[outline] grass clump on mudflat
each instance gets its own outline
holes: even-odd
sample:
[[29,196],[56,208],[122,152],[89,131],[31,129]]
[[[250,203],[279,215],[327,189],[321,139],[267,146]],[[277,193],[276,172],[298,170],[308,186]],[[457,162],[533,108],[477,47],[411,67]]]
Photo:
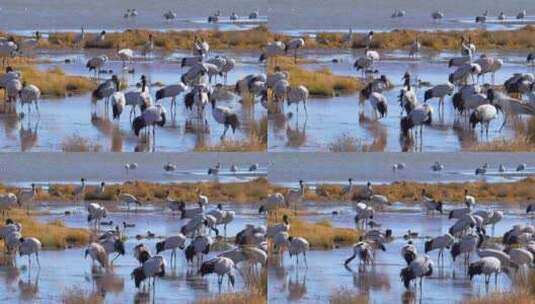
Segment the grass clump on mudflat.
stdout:
[[249,122],[246,127],[247,137],[248,138],[240,140],[226,139],[214,145],[200,145],[195,147],[195,152],[263,152],[267,150],[267,136],[268,120],[266,116],[257,121]]
[[[464,189],[468,190],[470,194],[477,198],[478,203],[492,203],[496,202],[514,205],[535,201],[535,178],[529,177],[518,181],[509,183],[499,183],[471,182],[439,184],[434,184],[411,182],[405,181],[373,186],[375,192],[387,196],[390,201],[398,201],[406,203],[417,203],[421,202],[421,190],[424,189],[435,198],[450,203],[464,203]],[[317,187],[316,192],[308,191],[305,195],[305,199],[317,201],[348,200],[342,190],[344,185],[334,185],[324,184]],[[354,193],[358,193],[357,189]]]
[[[266,198],[270,192],[271,186],[266,178],[259,178],[252,181],[241,183],[229,183],[221,184],[216,182],[198,183],[162,184],[142,182],[141,181],[127,182],[121,185],[115,184],[111,185],[107,185],[104,193],[99,193],[96,186],[87,186],[85,196],[85,200],[90,201],[94,200],[101,201],[112,201],[116,200],[117,190],[129,193],[135,196],[144,203],[148,201],[155,203],[164,201],[169,190],[170,196],[178,200],[184,200],[187,202],[197,202],[197,190],[201,191],[202,195],[207,195],[211,201],[234,203],[239,204],[254,203]],[[50,186],[48,192],[40,191],[38,199],[45,200],[65,201],[74,199],[74,190],[77,185],[54,184]]]
[[331,70],[327,68],[323,68],[315,71],[308,70],[294,63],[293,58],[287,57],[278,57],[275,59],[277,66],[290,74],[289,81],[291,86],[295,86],[304,85],[309,91],[310,95],[324,97],[330,97],[342,94],[350,94],[355,93],[364,87],[362,83],[357,77],[345,76],[333,74]]
[[71,136],[64,138],[61,144],[62,150],[64,152],[99,152],[102,148],[101,144],[91,142],[91,141],[77,134],[70,135]]
[[21,223],[23,228],[22,233],[23,237],[35,237],[40,240],[44,249],[62,249],[73,246],[82,246],[88,244],[91,238],[91,233],[85,229],[72,228],[66,227],[60,220],[47,223],[40,223],[32,217],[27,215],[22,209],[14,209],[10,211],[9,217],[15,221]]
[[78,287],[74,287],[72,288],[68,288],[63,291],[62,300],[62,304],[97,304],[104,303],[104,298],[97,292],[92,292],[86,291]]
[[535,151],[535,117],[532,117],[525,121],[521,119],[517,118],[510,119],[514,130],[515,131],[514,138],[510,139],[501,138],[492,140],[492,141],[483,143],[479,142],[475,142],[467,147],[466,150],[478,152],[531,152]]
[[296,237],[303,237],[310,243],[310,247],[314,249],[332,249],[338,246],[350,246],[357,242],[360,235],[360,232],[354,229],[334,227],[331,222],[327,219],[312,223],[303,220],[297,216],[292,216],[293,212],[281,212],[290,210],[280,210],[275,214],[269,215],[267,223],[276,224],[281,222],[282,213],[289,216],[290,229],[289,234]]
[[212,297],[200,299],[195,301],[196,304],[262,304],[267,303],[267,270],[265,266],[259,274],[254,273],[249,271],[244,274],[244,278],[247,288],[245,291],[230,293],[225,293]]
[[[459,49],[461,37],[470,38],[472,42],[481,50],[499,49],[510,50],[520,50],[533,49],[535,46],[535,26],[529,25],[520,29],[511,31],[487,31],[478,29],[467,31],[430,31],[432,32],[409,30],[397,30],[386,32],[375,33],[370,47],[374,49],[408,49],[417,37],[420,42],[422,47],[438,51]],[[309,48],[339,48],[348,47],[348,41],[344,38],[348,33],[320,33],[314,38],[309,36],[305,41],[305,45]],[[365,38],[367,33],[361,34],[353,34],[352,48],[366,48]]]
[[107,33],[104,41],[98,40],[96,35],[87,33],[83,43],[77,44],[77,38],[80,32],[58,33],[51,34],[46,42],[39,46],[47,48],[71,48],[78,47],[108,49],[118,49],[123,48],[142,49],[149,40],[149,34],[153,35],[155,48],[168,51],[172,51],[176,49],[190,49],[196,37],[203,39],[209,43],[212,50],[234,49],[239,50],[247,50],[260,49],[273,39],[274,35],[266,27],[260,26],[249,30],[239,31],[224,31],[212,30],[190,31],[164,31],[166,32],[143,30],[128,30],[121,32]]
[[52,68],[45,71],[39,70],[35,66],[26,64],[21,65],[15,64],[13,66],[14,70],[20,71],[22,75],[22,79],[28,84],[36,85],[40,89],[42,97],[63,97],[69,94],[82,94],[92,91],[96,86],[95,82],[86,77],[66,75],[62,69],[58,67]]
[[348,289],[336,289],[331,295],[329,299],[329,303],[332,304],[365,304],[369,303],[369,299],[367,295],[365,294],[360,294],[355,292]]
[[518,285],[514,286],[512,291],[494,292],[486,296],[474,298],[470,298],[463,302],[465,304],[535,304],[535,271],[529,270],[528,280],[523,280],[517,281]]

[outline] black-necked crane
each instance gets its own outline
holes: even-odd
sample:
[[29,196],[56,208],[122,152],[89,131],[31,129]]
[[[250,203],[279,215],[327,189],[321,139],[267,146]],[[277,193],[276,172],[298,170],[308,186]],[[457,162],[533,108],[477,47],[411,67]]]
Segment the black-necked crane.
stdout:
[[141,206],[141,202],[133,195],[129,193],[123,192],[122,193],[120,189],[117,189],[117,199],[119,203],[125,203],[127,206],[128,211],[130,211],[130,205],[133,204],[136,206],[136,212],[137,210],[137,206]]
[[93,242],[86,248],[85,253],[85,257],[90,256],[92,260],[92,265],[94,266],[96,261],[97,262],[98,262],[102,268],[107,269],[105,270],[109,269],[110,264],[109,263],[108,256],[105,249],[101,244],[94,242]]
[[[400,126],[402,133],[403,137],[409,137],[409,131],[415,127],[418,128],[419,126],[420,133],[420,137],[423,137],[423,125],[431,125],[432,121],[433,111],[432,107],[428,103],[417,105],[417,106],[409,112],[408,112],[407,116],[402,117],[400,122]],[[416,129],[416,134],[418,133],[418,129]]]
[[113,236],[106,237],[99,242],[105,250],[108,256],[113,253],[116,253],[116,256],[112,259],[110,263],[112,263],[120,256],[124,256],[125,254],[125,250],[124,241],[119,237],[115,235],[111,235]]
[[152,128],[153,145],[155,148],[156,142],[156,126],[164,127],[166,120],[166,111],[164,107],[159,104],[149,106],[149,107],[142,112],[141,115],[135,118],[132,123],[132,128],[136,136],[139,136],[141,129],[146,128],[147,133],[151,126]]
[[370,83],[361,91],[361,95],[365,100],[369,100],[371,106],[373,110],[373,115],[376,119],[380,119],[386,117],[388,109],[387,106],[387,101],[386,97],[382,94],[378,92],[372,91],[372,83]]
[[399,99],[402,114],[404,110],[408,115],[418,104],[416,93],[416,89],[411,85],[411,76],[409,72],[405,72],[402,78],[404,82],[404,87],[400,90]]
[[105,99],[105,109],[109,108],[108,107],[109,101],[113,93],[120,91],[120,83],[118,78],[116,75],[112,75],[112,77],[102,83],[92,92],[91,99],[92,106],[96,107],[96,103],[100,100]]
[[296,105],[296,109],[298,115],[299,112],[299,103],[303,102],[303,106],[305,111],[305,116],[308,117],[308,113],[306,105],[309,97],[309,91],[305,86],[301,85],[300,86],[294,87],[288,87],[286,96],[287,98],[287,105],[290,106],[290,105],[295,103]]
[[134,279],[136,288],[140,288],[141,282],[149,278],[149,289],[150,287],[150,278],[154,279],[152,282],[153,292],[155,292],[155,287],[156,277],[165,277],[165,272],[166,264],[165,260],[162,256],[153,256],[149,258],[139,267],[135,268],[131,274],[132,279]]
[[440,22],[444,17],[444,13],[441,13],[443,12],[436,10],[438,11],[433,11],[431,15],[432,18],[434,22]]
[[475,207],[476,201],[475,197],[471,195],[468,194],[468,189],[465,189],[464,192],[464,201],[465,205],[469,208],[471,208]]
[[470,264],[468,268],[468,274],[471,281],[475,275],[484,275],[485,279],[485,285],[489,285],[490,278],[493,273],[497,284],[497,279],[498,275],[501,271],[501,261],[494,257],[484,257],[479,260]]
[[439,112],[441,110],[440,109],[444,109],[444,100],[446,96],[450,96],[453,95],[454,91],[455,88],[453,84],[448,82],[449,83],[437,85],[425,91],[424,96],[424,102],[426,102],[431,99],[436,98],[440,99],[439,100]]
[[30,205],[34,201],[37,196],[37,189],[35,183],[31,183],[31,189],[25,189],[21,190],[18,196],[18,204],[21,206],[26,205],[27,213],[29,215]]
[[474,77],[475,76],[481,74],[481,65],[474,63],[467,63],[457,68],[454,72],[449,74],[448,81],[453,84],[457,85],[468,84],[468,78],[471,77],[472,83],[476,83]]
[[216,106],[216,100],[212,98],[211,102],[212,106],[212,115],[215,121],[220,124],[224,125],[224,130],[220,138],[221,140],[225,140],[224,139],[229,127],[233,129],[232,130],[233,134],[238,127],[239,129],[240,123],[239,118],[237,113],[228,107],[222,106]]
[[171,250],[171,256],[170,263],[173,264],[173,259],[175,262],[175,266],[176,264],[176,254],[177,248],[182,250],[185,248],[186,238],[183,234],[179,234],[177,235],[168,237],[162,241],[156,243],[156,253],[158,254],[163,251],[167,250]]
[[96,203],[91,203],[87,205],[87,207],[88,215],[87,220],[89,223],[94,222],[94,226],[98,231],[100,228],[100,223],[102,219],[107,217],[107,212],[106,208]]
[[210,47],[207,41],[206,41],[202,38],[195,37],[193,44],[193,54],[196,55],[204,57],[207,56],[209,51]]
[[83,48],[84,47],[85,37],[85,30],[83,26],[82,28],[81,26],[80,31],[75,37],[74,41],[74,45],[77,47]]
[[39,256],[39,252],[41,251],[42,245],[40,241],[37,238],[33,237],[22,238],[22,236],[19,240],[20,243],[18,248],[19,254],[21,257],[25,255],[29,256],[28,257],[28,262],[30,269],[31,267],[31,255],[35,255],[36,260],[39,267],[40,267]]
[[520,20],[524,19],[527,15],[527,13],[525,9],[521,11],[516,15],[516,19]]
[[435,250],[439,250],[438,257],[438,261],[443,261],[444,257],[444,253],[445,249],[449,249],[453,244],[455,240],[453,236],[451,234],[447,233],[446,234],[434,238],[430,240],[425,242],[424,252],[427,254],[429,252]]
[[101,70],[104,66],[108,60],[108,57],[104,55],[100,55],[102,56],[97,56],[89,59],[86,64],[86,68],[88,68],[89,72],[94,71],[95,78],[98,78],[98,74],[99,75]]
[[0,195],[0,209],[2,212],[3,219],[6,215],[10,215],[9,214],[10,209],[19,206],[20,208],[19,201],[16,195],[12,193],[3,193],[1,194]]
[[296,65],[297,61],[297,53],[298,49],[300,49],[304,47],[305,43],[304,39],[300,38],[294,38],[286,43],[285,48],[285,53],[287,54],[288,52],[293,50],[294,54],[294,62]]
[[176,114],[176,97],[181,94],[187,91],[188,87],[184,83],[180,82],[181,83],[170,85],[168,85],[157,91],[156,90],[155,101],[157,102],[160,100],[167,98],[171,98],[171,103],[170,110],[172,114],[173,112],[173,108]]
[[259,208],[259,214],[261,214],[265,212],[268,213],[274,211],[278,209],[286,206],[286,201],[284,196],[282,193],[276,192],[277,193],[273,193],[266,198],[262,203],[262,204]]
[[409,57],[412,58],[417,58],[421,48],[421,44],[417,37],[412,44],[411,44],[409,52]]
[[474,130],[478,123],[481,124],[481,134],[483,134],[484,128],[487,138],[490,124],[490,122],[497,118],[497,109],[494,105],[490,104],[484,104],[479,106],[474,110],[470,116],[469,122]]
[[138,164],[135,162],[128,162],[125,164],[126,174],[128,175],[130,170],[134,170],[138,168]]
[[151,253],[150,248],[146,245],[142,243],[137,245],[134,248],[134,254],[133,254],[136,259],[141,265],[151,257]]
[[422,200],[422,204],[426,211],[427,212],[432,211],[430,212],[434,213],[434,211],[439,211],[442,215],[443,213],[443,205],[442,201],[436,200],[431,197],[426,191],[425,189],[422,189],[421,194]]
[[304,238],[302,237],[293,237],[291,236],[288,238],[289,244],[288,252],[291,259],[294,255],[296,258],[296,265],[299,265],[299,255],[303,255],[304,262],[306,267],[308,268],[306,254],[308,250],[309,252],[310,246],[309,242]]
[[297,207],[298,203],[301,203],[304,197],[305,189],[305,188],[303,180],[299,180],[299,189],[291,189],[287,192],[285,197],[287,206],[292,206],[290,205],[294,204],[294,212],[297,213]]
[[23,108],[26,103],[28,106],[28,112],[30,115],[31,111],[31,104],[34,103],[35,105],[35,109],[39,117],[40,115],[39,108],[38,104],[41,93],[40,89],[36,86],[32,84],[27,84],[23,81],[23,87],[21,91],[19,92],[21,104],[21,108]]
[[464,254],[464,265],[468,265],[471,253],[475,252],[481,245],[483,241],[483,236],[479,234],[475,235],[476,234],[468,234],[463,237],[458,241],[453,244],[450,251],[453,261],[454,262],[459,255]]
[[205,255],[208,255],[211,249],[213,242],[212,238],[205,235],[201,235],[194,238],[190,244],[186,248],[185,253],[186,259],[188,263],[193,263],[194,257],[197,257],[197,263],[199,264],[203,260]]
[[422,290],[423,280],[424,277],[428,277],[432,275],[433,271],[433,263],[430,257],[426,255],[422,255],[413,260],[409,265],[401,270],[400,277],[404,284],[405,288],[409,289],[410,285],[410,282],[419,278],[420,278],[419,289]]
[[481,70],[477,77],[481,77],[480,76],[484,77],[484,75],[490,73],[491,75],[491,80],[493,85],[495,82],[495,74],[503,65],[503,60],[497,58],[484,55],[483,55],[478,59],[473,62],[481,67]]
[[417,257],[418,256],[416,247],[413,243],[413,242],[409,240],[406,244],[401,247],[401,255],[402,257],[405,261],[407,265],[410,265]]
[[269,43],[265,46],[259,58],[259,62],[262,62],[267,61],[271,58],[272,58],[274,62],[277,56],[281,56],[285,54],[286,46],[283,41],[278,41],[278,40]]
[[132,63],[134,56],[134,52],[132,49],[126,48],[122,48],[124,49],[120,49],[117,53],[118,57],[120,58],[123,64],[123,68],[126,68],[128,63]]
[[347,268],[347,266],[351,261],[357,257],[360,259],[359,268],[363,267],[363,269],[368,265],[369,265],[373,264],[374,260],[373,252],[372,247],[368,242],[364,241],[361,239],[360,241],[353,245],[352,250],[353,250],[352,254],[349,258],[345,260],[344,264]]
[[174,20],[176,17],[176,13],[171,10],[166,11],[163,15],[164,19],[168,22]]
[[19,47],[15,41],[12,41],[12,39],[10,39],[0,42],[0,56],[2,59],[2,64],[3,68],[7,64],[8,64],[9,59],[15,57],[18,53],[19,55]]
[[234,270],[235,266],[234,262],[230,259],[225,257],[217,257],[205,262],[201,266],[199,272],[203,276],[213,273],[217,274],[218,280],[218,284],[220,291],[223,282],[223,278],[226,274],[231,285],[234,286],[235,282],[235,278],[232,272]]

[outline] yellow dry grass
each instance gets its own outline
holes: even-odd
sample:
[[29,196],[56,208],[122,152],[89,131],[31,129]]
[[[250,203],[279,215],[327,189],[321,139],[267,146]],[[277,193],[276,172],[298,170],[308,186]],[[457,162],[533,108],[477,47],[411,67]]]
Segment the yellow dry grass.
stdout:
[[490,294],[486,296],[475,298],[470,298],[463,302],[465,304],[535,304],[535,271],[530,270],[528,280],[523,281],[518,285],[512,288],[513,290],[506,292],[495,292]]
[[283,213],[289,216],[290,229],[289,234],[295,237],[303,237],[310,243],[310,247],[316,249],[332,249],[338,246],[349,246],[356,243],[360,235],[359,231],[354,229],[334,227],[330,221],[326,219],[313,223],[307,222],[293,215],[293,211],[285,209],[281,209],[276,213],[270,214],[268,218],[268,223],[273,223],[273,224],[281,222],[281,217]]
[[67,227],[60,221],[55,221],[47,223],[41,223],[35,220],[33,217],[26,215],[26,212],[20,209],[13,209],[8,216],[15,221],[21,223],[23,227],[22,233],[24,237],[35,237],[40,240],[44,249],[63,249],[72,246],[82,246],[87,244],[91,238],[91,234],[88,230],[84,229],[71,228]]
[[[391,184],[375,185],[373,187],[376,192],[387,196],[390,201],[399,201],[407,203],[419,203],[421,199],[421,190],[424,189],[435,198],[454,203],[460,203],[464,202],[464,189],[467,189],[471,195],[475,196],[479,203],[503,203],[513,205],[520,205],[528,202],[535,201],[535,178],[530,177],[515,182],[507,183],[498,183],[472,182],[458,183],[434,184],[410,182],[396,182]],[[339,201],[349,199],[342,193],[343,185],[334,185],[324,184],[317,187],[316,191],[308,191],[305,195],[305,200],[318,201]],[[357,189],[354,193],[358,193]]]
[[492,140],[492,141],[484,143],[476,142],[475,141],[466,147],[464,147],[465,150],[479,152],[530,152],[535,151],[535,117],[532,117],[525,121],[517,117],[511,117],[509,120],[515,132],[514,138],[510,139],[501,138]]
[[246,128],[247,138],[242,140],[238,140],[226,139],[215,145],[202,145],[196,146],[194,150],[197,152],[263,152],[267,150],[267,136],[268,120],[266,115],[260,119],[261,120],[248,122]]
[[63,291],[62,302],[64,304],[99,304],[104,302],[104,298],[100,294],[93,292],[89,292],[82,289],[78,287],[72,287],[74,288],[69,288]]
[[[207,195],[211,201],[228,202],[228,203],[241,204],[254,203],[266,198],[270,194],[271,186],[265,178],[259,178],[252,181],[241,183],[229,183],[221,184],[216,182],[198,183],[162,184],[150,183],[138,181],[128,182],[121,185],[115,184],[106,186],[106,191],[102,194],[96,192],[96,187],[88,186],[85,195],[85,200],[111,201],[116,200],[117,190],[124,192],[130,193],[143,202],[159,203],[165,201],[167,191],[170,191],[170,196],[178,200],[181,199],[187,202],[192,202],[197,201],[197,190],[200,190],[202,194]],[[54,184],[49,187],[48,191],[43,191],[39,190],[37,200],[44,201],[72,201],[74,198],[74,190],[77,185],[58,184]],[[17,193],[20,189],[0,185],[0,193],[5,192],[10,192]]]
[[[92,48],[115,49],[125,48],[140,49],[147,43],[149,34],[153,35],[156,49],[171,51],[177,49],[189,49],[196,36],[205,40],[210,44],[211,49],[220,50],[226,49],[243,50],[258,50],[263,48],[267,43],[276,39],[285,42],[293,38],[287,35],[272,33],[266,26],[260,26],[253,29],[242,31],[221,31],[215,30],[193,31],[170,31],[162,32],[139,29],[120,32],[108,33],[104,42],[96,40],[97,34],[86,34],[85,40],[79,44],[75,43],[79,32],[59,33],[51,33],[47,40],[42,39],[37,47],[57,49],[81,47]],[[375,49],[400,49],[409,48],[417,36],[423,47],[434,50],[459,49],[461,37],[469,38],[482,50],[496,49],[513,50],[526,50],[535,48],[535,41],[533,37],[535,33],[535,26],[529,25],[513,31],[487,31],[482,29],[462,31],[435,31],[395,30],[388,32],[376,32],[371,47]],[[318,33],[315,37],[309,36],[305,37],[305,48],[348,48],[348,42],[345,37],[348,33]],[[351,48],[364,48],[366,34],[358,34],[354,33]],[[11,35],[18,41],[24,37]]]
[[[375,33],[373,41],[370,47],[374,49],[400,49],[409,48],[417,37],[421,43],[423,48],[435,50],[450,50],[460,48],[460,37],[470,38],[472,42],[476,44],[478,49],[485,50],[493,49],[516,50],[523,50],[535,48],[535,26],[526,26],[520,29],[512,31],[487,31],[483,30],[457,31],[437,31],[429,32],[410,30],[398,30],[387,32]],[[305,41],[305,45],[309,48],[338,48],[347,47],[347,42],[344,37],[347,33],[319,33],[316,38],[308,37]],[[366,47],[365,40],[366,34],[353,34],[352,48],[362,48]]]
[[47,97],[63,97],[68,94],[79,94],[86,93],[94,89],[96,85],[93,81],[86,77],[66,75],[62,69],[58,67],[52,68],[45,71],[38,70],[35,66],[24,64],[20,65],[14,63],[13,68],[21,72],[24,80],[27,84],[32,84],[37,86],[41,91],[42,96]]
[[207,298],[199,299],[194,302],[197,304],[250,304],[262,304],[267,303],[267,271],[265,266],[259,274],[251,272],[245,272],[245,281],[247,288],[245,291],[230,293],[225,293],[215,296]]
[[151,33],[153,37],[156,49],[171,51],[177,49],[190,49],[195,38],[197,37],[203,39],[209,43],[211,49],[217,50],[228,49],[245,50],[260,49],[266,44],[273,39],[274,35],[265,27],[261,26],[253,29],[242,31],[219,31],[215,30],[195,31],[168,31],[164,32],[143,30],[127,30],[123,32],[107,33],[105,41],[102,42],[96,39],[96,35],[87,34],[84,42],[79,45],[76,44],[76,38],[79,33],[54,33],[50,35],[48,40],[41,43],[40,47],[49,48],[70,48],[82,46],[88,48],[117,49],[123,48],[142,49],[147,42]]
[[243,292],[231,293],[224,293],[220,295],[209,298],[200,299],[194,302],[197,304],[263,304],[267,302],[265,297],[256,293],[252,293],[247,291]]
[[61,145],[63,152],[98,152],[103,148],[100,144],[92,142],[89,140],[77,134],[74,134],[70,136],[63,139]]
[[266,151],[267,147],[266,142],[263,142],[263,140],[256,136],[252,136],[245,140],[224,140],[218,144],[212,145],[195,147],[195,152],[261,152]]
[[336,289],[331,295],[329,301],[330,304],[365,304],[369,303],[369,300],[367,295],[357,293],[357,292],[346,289]]
[[295,86],[304,85],[308,89],[310,94],[314,96],[331,97],[340,94],[351,94],[356,92],[362,88],[363,86],[362,82],[356,77],[337,75],[332,73],[331,69],[325,68],[313,71],[308,70],[302,67],[298,64],[294,64],[293,58],[287,57],[277,57],[275,60],[278,67],[282,70],[288,71],[290,75],[289,81],[291,86]]

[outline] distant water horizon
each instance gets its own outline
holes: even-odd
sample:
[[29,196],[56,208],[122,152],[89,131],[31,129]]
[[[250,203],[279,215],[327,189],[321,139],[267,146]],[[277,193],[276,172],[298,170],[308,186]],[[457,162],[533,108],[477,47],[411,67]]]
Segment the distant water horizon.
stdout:
[[[442,30],[459,30],[481,28],[490,30],[515,29],[530,24],[535,24],[535,0],[499,0],[495,1],[481,0],[466,1],[458,0],[445,1],[433,0],[379,0],[373,1],[351,0],[228,0],[224,1],[206,0],[184,0],[179,2],[172,0],[112,0],[108,1],[62,0],[28,0],[22,1],[0,0],[0,30],[9,32],[30,33],[38,29],[44,32],[65,31],[77,31],[82,27],[92,31],[106,30],[113,31],[135,28],[158,30],[196,30],[201,29],[242,30],[261,25],[268,25],[273,31],[299,35],[304,33],[329,32],[346,32],[351,28],[353,32],[376,31],[389,31],[395,29]],[[217,11],[221,11],[222,21],[217,24],[207,23],[207,17]],[[438,9],[446,15],[441,22],[432,22],[431,13]],[[487,23],[483,25],[475,23],[475,16],[483,14],[488,9]],[[177,15],[175,20],[166,22],[162,14],[171,9]],[[138,16],[134,18],[123,18],[126,9],[136,9]],[[406,11],[406,16],[399,18],[390,18],[395,9]],[[262,18],[255,21],[248,20],[248,14],[257,10]],[[522,10],[526,10],[528,17],[523,20],[517,20],[515,15]],[[228,18],[233,11],[240,16],[240,22],[233,23]],[[497,15],[503,11],[508,19],[504,22],[497,20]]]

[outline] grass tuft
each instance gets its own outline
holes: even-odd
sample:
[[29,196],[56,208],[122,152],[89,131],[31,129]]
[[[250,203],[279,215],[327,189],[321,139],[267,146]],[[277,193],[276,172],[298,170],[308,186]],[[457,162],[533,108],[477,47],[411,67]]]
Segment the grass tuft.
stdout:
[[69,288],[64,290],[62,298],[62,304],[97,304],[104,303],[104,298],[97,293],[89,292],[78,287]]
[[294,63],[293,59],[288,57],[277,57],[276,62],[277,66],[284,70],[289,72],[290,76],[289,81],[291,86],[295,86],[304,85],[312,96],[329,97],[335,96],[341,94],[351,94],[356,92],[364,86],[359,79],[354,77],[337,75],[333,74],[331,70],[327,68],[323,68],[318,70],[312,71],[306,69]]
[[368,295],[356,293],[355,291],[350,291],[352,290],[341,288],[343,289],[338,289],[333,292],[330,297],[329,302],[331,304],[365,304],[369,303],[369,300]]
[[24,237],[35,237],[40,240],[44,249],[63,249],[72,246],[82,246],[87,244],[91,238],[91,233],[87,230],[83,229],[71,228],[65,226],[62,221],[55,221],[47,223],[41,223],[34,219],[33,217],[26,215],[25,211],[18,209],[12,209],[9,216],[15,221],[21,223],[23,227],[22,233]]
[[102,148],[101,144],[91,142],[87,139],[77,134],[70,135],[72,136],[64,138],[61,145],[63,152],[99,152]]
[[314,223],[307,222],[297,217],[290,215],[294,211],[288,212],[282,212],[285,211],[280,209],[278,213],[269,215],[268,222],[271,223],[276,223],[280,222],[281,213],[289,215],[290,229],[289,235],[304,238],[310,243],[310,247],[314,249],[332,249],[338,246],[350,246],[357,242],[360,235],[360,232],[354,229],[334,227],[329,220],[325,219]]

